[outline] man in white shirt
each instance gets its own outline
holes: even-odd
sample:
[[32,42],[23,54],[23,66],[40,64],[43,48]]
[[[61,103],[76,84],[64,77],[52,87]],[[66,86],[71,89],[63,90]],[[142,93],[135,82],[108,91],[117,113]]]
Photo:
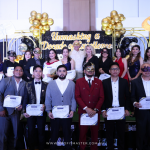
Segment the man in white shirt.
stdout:
[[[37,123],[38,129],[38,135],[39,141],[38,139],[39,145],[39,150],[44,150],[45,142],[45,128],[46,116],[46,112],[44,111],[45,107],[45,97],[47,85],[48,84],[42,81],[41,82],[42,72],[43,68],[41,66],[37,65],[38,66],[34,66],[33,70],[34,80],[30,82],[26,83],[25,90],[25,92],[23,102],[23,109],[22,111],[25,117],[27,118],[28,132],[29,149],[32,150],[36,149],[35,148],[35,126]],[[38,116],[38,113],[37,116],[30,116],[26,111],[26,105],[28,105],[29,104],[42,104],[41,111],[43,111],[43,112],[42,116]]]
[[[142,105],[141,105],[140,101],[143,97],[146,98],[146,97],[148,98],[147,101],[149,101],[150,99],[150,64],[146,63],[144,63],[141,67],[141,73],[143,74],[136,79],[132,81],[131,82],[131,99],[135,108],[136,126],[136,144],[137,150],[141,150],[145,149],[146,150],[150,149],[150,114],[150,109],[142,109]],[[144,144],[146,140],[147,142],[147,147],[144,147]]]
[[[117,62],[113,62],[110,67],[109,71],[111,75],[111,77],[107,79],[103,80],[103,84],[104,92],[105,97],[104,102],[102,106],[102,114],[105,119],[106,129],[106,134],[108,150],[114,150],[114,140],[113,138],[114,130],[115,122],[117,127],[118,143],[118,150],[124,150],[125,148],[124,144],[125,126],[125,116],[129,116],[129,106],[130,102],[129,93],[128,83],[127,80],[119,77],[120,70],[119,65]],[[125,113],[123,119],[113,120],[107,120],[107,109],[112,108],[116,108],[120,107],[124,107]]]
[[[65,150],[71,150],[71,135],[70,131],[72,119],[73,115],[76,110],[76,102],[74,96],[75,89],[75,85],[73,81],[66,79],[67,71],[67,69],[65,65],[59,65],[57,69],[57,73],[58,79],[54,80],[49,82],[46,92],[46,98],[45,102],[46,110],[50,119],[51,125],[51,140],[50,144],[51,146],[51,150],[56,150],[56,145],[58,137],[59,131],[60,126],[62,126],[64,137]],[[68,113],[63,117],[61,119],[59,116],[55,117],[55,115],[53,112],[54,108],[55,109],[57,114],[57,109],[61,109],[63,111],[66,106],[68,107],[68,110],[64,110]]]
[[75,48],[71,51],[69,55],[75,62],[76,77],[75,80],[76,80],[83,77],[83,61],[85,56],[85,52],[78,49],[81,47],[81,43],[80,45],[79,41],[76,40],[73,42],[73,47]]

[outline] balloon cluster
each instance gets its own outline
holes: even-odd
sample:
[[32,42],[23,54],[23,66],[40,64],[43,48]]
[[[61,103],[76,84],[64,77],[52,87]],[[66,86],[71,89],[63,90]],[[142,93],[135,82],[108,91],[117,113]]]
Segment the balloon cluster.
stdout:
[[[52,18],[48,18],[48,15],[49,14],[45,13],[40,14],[42,13],[38,13],[35,11],[31,11],[30,15],[32,16],[30,17],[29,18],[29,23],[33,25],[29,28],[30,32],[34,33],[33,34],[34,39],[35,38],[39,38],[40,35],[45,34],[45,32],[50,30],[50,26],[54,24],[54,20]],[[40,28],[40,32],[39,30]]]
[[104,30],[106,35],[110,35],[114,32],[112,31],[115,30],[115,37],[119,37],[124,34],[125,34],[126,30],[127,29],[123,28],[122,20],[123,22],[125,19],[124,15],[122,14],[117,14],[119,13],[115,10],[113,10],[112,12],[111,10],[110,17],[105,17],[107,18],[102,19],[102,30]]

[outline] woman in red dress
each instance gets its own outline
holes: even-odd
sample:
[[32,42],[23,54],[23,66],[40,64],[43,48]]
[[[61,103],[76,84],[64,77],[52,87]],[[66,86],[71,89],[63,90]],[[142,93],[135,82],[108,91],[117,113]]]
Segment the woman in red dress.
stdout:
[[123,57],[123,53],[122,49],[118,48],[115,53],[116,60],[115,58],[114,62],[117,62],[119,64],[120,70],[119,77],[123,78],[127,80],[129,83],[127,72],[127,62],[126,58],[121,58]]

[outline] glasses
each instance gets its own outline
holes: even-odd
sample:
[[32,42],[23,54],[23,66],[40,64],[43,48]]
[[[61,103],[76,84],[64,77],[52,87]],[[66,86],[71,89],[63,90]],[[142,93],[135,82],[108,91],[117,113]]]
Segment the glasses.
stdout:
[[119,68],[112,68],[109,70],[115,71],[119,71]]

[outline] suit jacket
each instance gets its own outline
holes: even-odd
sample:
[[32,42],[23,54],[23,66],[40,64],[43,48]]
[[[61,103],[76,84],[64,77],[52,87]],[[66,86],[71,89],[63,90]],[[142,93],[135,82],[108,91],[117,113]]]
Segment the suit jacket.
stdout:
[[[34,80],[33,79],[31,74],[30,73],[30,67],[32,66],[36,66],[36,62],[34,58],[30,58],[32,59],[29,59],[27,63],[25,68],[25,72],[26,76],[30,78],[30,81]],[[41,66],[43,67],[44,61],[43,59],[40,59]]]
[[[119,78],[119,84],[118,88],[119,92],[119,101],[120,107],[125,107],[125,110],[129,110],[130,102],[129,89],[127,80],[122,78]],[[111,78],[109,78],[104,80],[103,81],[103,85],[105,98],[102,108],[102,110],[106,110],[106,108],[111,108],[112,106],[113,96],[112,89]]]
[[55,80],[53,80],[49,82],[46,92],[46,98],[45,102],[46,110],[48,113],[51,111],[53,106],[65,105],[69,105],[71,111],[76,111],[76,102],[74,96],[75,90],[75,86],[74,82],[69,80],[68,86],[67,87],[64,93],[62,94],[59,89]]
[[16,83],[14,77],[12,76],[13,77],[9,77],[2,79],[2,81],[0,83],[0,111],[6,110],[8,111],[8,115],[10,115],[14,112],[14,108],[8,108],[10,107],[4,108],[3,105],[4,99],[7,95],[11,95],[22,96],[22,100],[23,99],[24,93],[25,83],[27,83],[23,80],[20,82],[19,87],[17,92],[17,90]]
[[[22,102],[23,106],[22,113],[25,113],[26,111],[26,105],[29,104],[36,104],[36,95],[35,91],[34,80],[33,81],[26,83],[25,88],[24,97]],[[41,84],[41,93],[40,100],[40,104],[45,104],[45,97],[47,85],[48,84],[42,81]]]
[[92,109],[96,108],[99,110],[99,114],[101,111],[101,107],[103,103],[104,99],[104,93],[103,88],[102,81],[97,78],[94,78],[93,82],[92,80],[92,84],[90,88],[89,85],[87,81],[86,82],[85,77],[84,77],[82,78],[81,78],[76,81],[75,92],[75,98],[79,106],[78,111],[79,114],[84,113],[86,113],[86,111],[82,109],[87,106],[88,107]]

